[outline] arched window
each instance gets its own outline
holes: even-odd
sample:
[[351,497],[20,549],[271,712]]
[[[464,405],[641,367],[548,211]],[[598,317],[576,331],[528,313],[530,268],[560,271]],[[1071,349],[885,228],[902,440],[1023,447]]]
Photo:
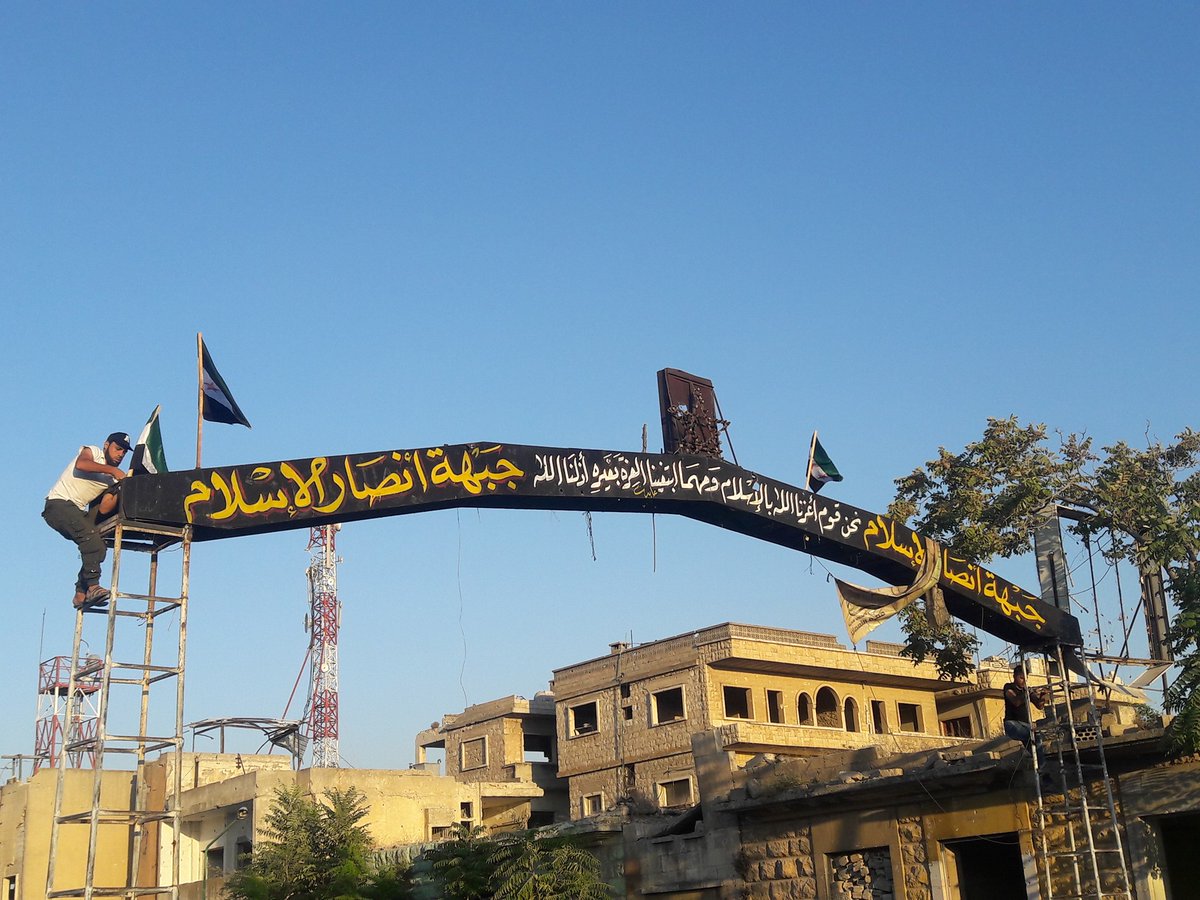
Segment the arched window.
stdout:
[[848,732],[858,732],[858,716],[857,705],[854,699],[847,697],[844,703],[844,713],[845,727]]
[[799,696],[797,705],[798,711],[798,720],[800,725],[815,725],[815,721],[813,713],[813,708],[811,699],[807,693],[802,692]]
[[816,713],[817,725],[822,727],[839,728],[843,727],[840,704],[836,694],[830,687],[822,687],[816,694]]

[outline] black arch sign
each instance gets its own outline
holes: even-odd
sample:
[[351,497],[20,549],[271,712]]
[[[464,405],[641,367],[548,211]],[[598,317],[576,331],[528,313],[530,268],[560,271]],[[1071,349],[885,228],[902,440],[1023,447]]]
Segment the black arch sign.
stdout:
[[[910,584],[925,555],[923,538],[900,522],[751,472],[717,458],[486,443],[473,443],[202,469],[132,477],[121,482],[121,514],[129,521],[192,526],[194,539],[200,541],[455,507],[472,507],[656,513],[681,515],[860,569],[894,585]],[[966,562],[942,549],[941,584],[949,611],[957,618],[1022,647],[1056,641],[1075,646],[1082,643],[1077,619],[980,566]]]

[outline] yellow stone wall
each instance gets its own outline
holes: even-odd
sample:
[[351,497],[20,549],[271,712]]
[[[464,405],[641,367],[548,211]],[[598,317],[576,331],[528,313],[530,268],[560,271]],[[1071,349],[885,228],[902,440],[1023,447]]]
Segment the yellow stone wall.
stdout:
[[[16,876],[18,900],[37,900],[46,896],[46,883],[57,777],[55,769],[43,769],[26,782],[11,782],[0,788],[0,868],[5,878]],[[131,832],[127,825],[100,825],[93,883],[98,886],[126,886]],[[85,824],[65,824],[60,827],[54,889],[81,888],[85,883],[89,826]],[[63,814],[92,809],[93,771],[72,769],[65,772]],[[103,772],[100,804],[112,808],[128,808],[132,780],[130,772]]]

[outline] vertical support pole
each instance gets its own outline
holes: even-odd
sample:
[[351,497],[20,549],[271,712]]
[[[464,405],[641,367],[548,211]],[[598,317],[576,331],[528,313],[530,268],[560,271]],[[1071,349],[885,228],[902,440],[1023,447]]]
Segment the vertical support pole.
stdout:
[[[158,556],[158,550],[151,551],[147,593],[147,609],[144,627],[145,632],[143,655],[143,665],[140,689],[139,735],[146,735],[149,722],[149,706],[151,678],[150,666],[153,662],[153,641],[155,620]],[[139,743],[136,752],[136,764],[132,794],[138,809],[146,809],[149,796],[145,773],[146,751],[144,743]],[[134,828],[130,864],[130,887],[139,887],[138,878],[146,821],[133,823]],[[130,891],[126,896],[132,900],[136,892]]]
[[197,332],[197,362],[198,390],[196,460],[196,469],[201,468],[204,390],[203,383],[203,345],[202,334]]
[[[1097,718],[1096,738],[1102,778],[1105,788],[1107,809],[1116,847],[1116,853],[1119,860],[1122,879],[1122,887],[1126,897],[1132,897],[1132,888],[1121,835],[1121,830],[1116,811],[1115,799],[1104,750],[1102,729]],[[1087,684],[1089,694],[1090,708],[1094,714],[1096,696],[1094,686],[1089,678]],[[1098,885],[1098,895],[1100,890]]]
[[183,531],[182,542],[182,569],[179,620],[178,654],[177,661],[178,669],[176,702],[173,793],[171,812],[172,834],[172,864],[171,900],[178,900],[180,879],[180,850],[182,774],[183,732],[187,622],[190,588],[191,526],[186,526]]
[[65,790],[65,775],[68,757],[66,746],[69,734],[69,725],[75,713],[77,683],[84,612],[81,608],[76,613],[76,620],[73,638],[71,664],[65,708],[65,721],[68,725],[64,732],[57,762],[57,773],[54,812],[49,851],[46,892],[48,896],[55,889],[55,877],[60,829],[59,817],[61,813]]
[[94,770],[92,804],[89,826],[89,837],[85,878],[84,900],[92,900],[94,892],[94,878],[100,820],[105,751],[108,732],[107,718],[111,691],[115,633],[117,618],[119,578],[122,544],[122,526],[118,523],[115,530],[110,599],[107,615],[104,662],[104,667],[102,672],[95,749],[97,764]]
[[1042,791],[1037,749],[1039,737],[1034,731],[1028,685],[1029,672],[1024,648],[1021,648],[1019,658],[1019,662],[1025,681],[1025,699],[1027,722],[1030,729],[1030,745],[1033,761],[1037,808],[1037,813],[1042,866],[1048,900],[1053,899],[1053,886],[1051,860],[1047,835],[1047,816]]
[[[1061,644],[1055,644],[1056,656],[1066,697],[1067,717],[1067,731],[1070,738],[1071,750],[1080,797],[1080,810],[1089,854],[1092,873],[1098,896],[1101,889],[1101,881],[1095,849],[1094,838],[1079,751],[1077,735],[1070,706],[1070,683],[1066,668]],[[1082,894],[1082,883],[1079,890]]]

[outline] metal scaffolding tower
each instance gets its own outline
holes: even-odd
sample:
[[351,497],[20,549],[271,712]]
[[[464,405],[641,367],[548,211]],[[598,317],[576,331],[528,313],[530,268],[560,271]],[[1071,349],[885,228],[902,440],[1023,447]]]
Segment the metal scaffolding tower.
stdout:
[[[96,728],[92,734],[68,735],[57,757],[57,776],[45,897],[126,897],[165,895],[178,900],[180,873],[180,802],[182,775],[184,674],[191,535],[188,527],[149,525],[118,520],[101,529],[112,548],[111,600],[107,608],[89,608],[77,612],[63,721],[74,722],[84,685],[97,683]],[[55,872],[63,831],[87,827],[86,860],[83,883],[60,884]],[[66,786],[69,760],[88,755],[95,759],[89,805],[82,806]],[[120,578],[125,551],[148,553],[148,586],[144,594],[121,590]],[[102,833],[107,855],[117,846],[128,861],[124,884],[97,884],[96,869]],[[162,596],[158,591],[160,550],[181,546],[179,594]],[[102,791],[105,771],[128,770],[132,761],[132,785],[125,802],[112,803],[108,791]],[[168,750],[168,782],[154,792],[146,777],[147,754]],[[89,621],[104,622],[102,658],[80,655]],[[155,653],[154,635],[164,627],[177,634]],[[167,688],[152,717],[150,701],[158,686]],[[77,872],[77,859],[63,865],[68,873]]]
[[312,751],[312,767],[339,767],[338,733],[339,711],[338,659],[338,634],[340,622],[340,606],[337,595],[337,565],[341,560],[335,555],[336,533],[340,526],[334,524],[311,528],[308,546],[312,556],[307,572],[310,603],[310,647],[309,722]]
[[[1103,734],[1091,680],[1075,683],[1071,679],[1061,643],[1045,649],[1051,692],[1053,727],[1043,727],[1038,738],[1043,749],[1033,754],[1036,790],[1035,846],[1047,900],[1133,900],[1134,896],[1123,845],[1114,792],[1114,783],[1105,759]],[[1077,723],[1075,707],[1080,707],[1083,721]],[[1055,757],[1049,764],[1043,760],[1043,755]]]
[[[71,689],[71,657],[57,656],[42,662],[39,667],[38,686],[38,708],[35,723],[35,742],[33,758],[33,774],[37,773],[41,768],[57,768],[59,756],[65,744],[82,745],[97,734],[98,710],[96,706],[100,684],[99,674],[103,661],[100,657],[90,656],[82,663],[77,675],[69,719],[67,708],[68,693]],[[93,752],[73,751],[70,760],[71,768],[93,768],[97,762]]]

